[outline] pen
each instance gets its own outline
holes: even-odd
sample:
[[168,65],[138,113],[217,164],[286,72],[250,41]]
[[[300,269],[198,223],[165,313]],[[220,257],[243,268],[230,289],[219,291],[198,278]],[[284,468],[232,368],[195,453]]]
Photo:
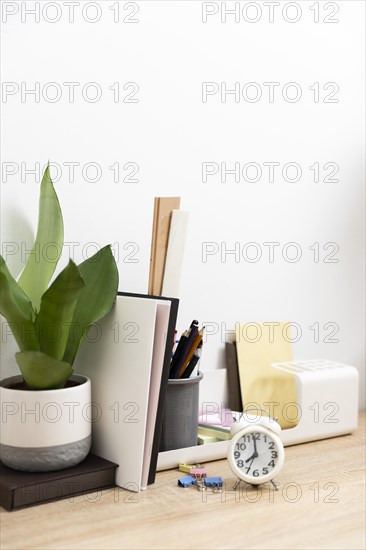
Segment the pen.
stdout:
[[177,358],[177,360],[174,365],[174,368],[172,372],[172,378],[178,378],[179,373],[188,355],[197,334],[198,330],[198,320],[193,320],[188,331],[188,335],[186,340],[184,341],[184,345],[181,349],[181,352]]
[[189,331],[185,331],[181,336],[179,340],[179,342],[175,350],[175,352],[172,358],[170,368],[170,372],[169,377],[173,379],[173,374],[177,364],[177,362],[185,346],[185,344],[188,338]]
[[188,364],[181,378],[189,378],[191,375],[201,356],[203,340],[201,338],[201,340],[194,353],[192,358]]
[[205,329],[205,327],[203,327],[196,335],[192,345],[180,369],[178,373],[178,374],[177,378],[181,378],[186,368],[193,356],[199,344],[203,337]]

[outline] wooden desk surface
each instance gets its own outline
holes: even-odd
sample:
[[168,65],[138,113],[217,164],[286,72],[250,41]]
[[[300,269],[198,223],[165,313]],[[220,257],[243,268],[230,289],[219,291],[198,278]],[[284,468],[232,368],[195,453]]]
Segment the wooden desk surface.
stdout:
[[177,488],[177,478],[183,475],[174,470],[158,473],[155,485],[140,494],[129,493],[118,488],[110,490],[12,512],[1,511],[1,549],[8,549],[143,549],[197,549],[361,549],[365,548],[365,445],[365,415],[363,412],[356,434],[287,448],[285,466],[278,479],[280,490],[276,493],[269,484],[258,490],[248,486],[234,493],[232,487],[235,480],[225,460],[206,464],[210,474],[223,476],[225,488],[222,494],[203,494],[191,488]]

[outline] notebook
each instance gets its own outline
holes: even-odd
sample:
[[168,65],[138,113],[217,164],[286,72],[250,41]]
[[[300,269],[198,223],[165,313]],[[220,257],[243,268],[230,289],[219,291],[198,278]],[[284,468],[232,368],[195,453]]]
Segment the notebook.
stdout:
[[167,335],[169,327],[169,322],[171,302],[159,300],[157,303],[157,308],[154,343],[150,384],[147,419],[144,449],[143,466],[141,484],[141,489],[147,489],[152,452],[159,398],[161,382],[163,371],[164,358],[167,344]]
[[98,335],[97,342],[87,341],[78,356],[74,371],[90,376],[92,383],[92,397],[95,419],[93,423],[92,444],[92,451],[106,459],[117,463],[116,484],[131,491],[139,491],[142,486],[143,476],[146,484],[146,475],[150,479],[150,472],[153,467],[152,483],[155,477],[158,450],[154,452],[155,438],[160,436],[158,419],[162,414],[165,394],[162,390],[162,381],[171,353],[178,303],[174,300],[174,308],[170,299],[157,297],[119,293],[116,299],[116,304],[108,315],[98,323]]
[[226,342],[225,345],[226,361],[228,384],[229,399],[227,404],[228,408],[234,411],[243,411],[243,407],[242,403],[240,385],[236,347],[236,342]]
[[278,421],[283,429],[292,428],[297,424],[286,413],[286,407],[291,403],[297,403],[296,384],[295,377],[290,371],[286,372],[271,367],[271,363],[292,361],[292,351],[290,331],[290,323],[273,322],[262,324],[253,323],[243,324],[237,324],[236,333],[236,343],[242,402],[246,410],[250,404],[254,407],[258,406],[266,410],[273,416],[278,417]]

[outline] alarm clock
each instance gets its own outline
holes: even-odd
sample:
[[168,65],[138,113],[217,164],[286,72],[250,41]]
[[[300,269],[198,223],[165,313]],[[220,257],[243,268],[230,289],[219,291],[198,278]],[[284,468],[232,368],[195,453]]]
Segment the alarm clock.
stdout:
[[269,416],[268,412],[265,411],[268,417],[248,414],[245,411],[238,420],[234,421],[231,431],[232,438],[229,446],[227,458],[231,469],[238,479],[234,487],[235,489],[241,481],[254,485],[258,485],[269,481],[277,488],[273,480],[283,467],[285,455],[284,448],[279,436],[281,432],[281,428],[277,421]]

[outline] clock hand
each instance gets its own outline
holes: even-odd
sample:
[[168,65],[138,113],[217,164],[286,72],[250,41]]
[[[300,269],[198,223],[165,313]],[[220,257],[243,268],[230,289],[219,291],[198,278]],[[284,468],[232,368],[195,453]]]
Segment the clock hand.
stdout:
[[254,451],[252,455],[246,460],[245,461],[246,463],[250,461],[250,460],[254,460],[255,457],[256,459],[259,455],[258,450],[257,452],[256,440],[254,436],[255,435],[253,435]]
[[[247,474],[248,474],[250,470],[255,457],[254,456],[251,460],[251,461],[248,467],[247,468]],[[248,462],[248,460],[247,460],[244,462]]]
[[258,457],[258,455],[256,441],[255,435],[253,435],[252,438],[253,438],[254,448],[254,456],[257,457]]

